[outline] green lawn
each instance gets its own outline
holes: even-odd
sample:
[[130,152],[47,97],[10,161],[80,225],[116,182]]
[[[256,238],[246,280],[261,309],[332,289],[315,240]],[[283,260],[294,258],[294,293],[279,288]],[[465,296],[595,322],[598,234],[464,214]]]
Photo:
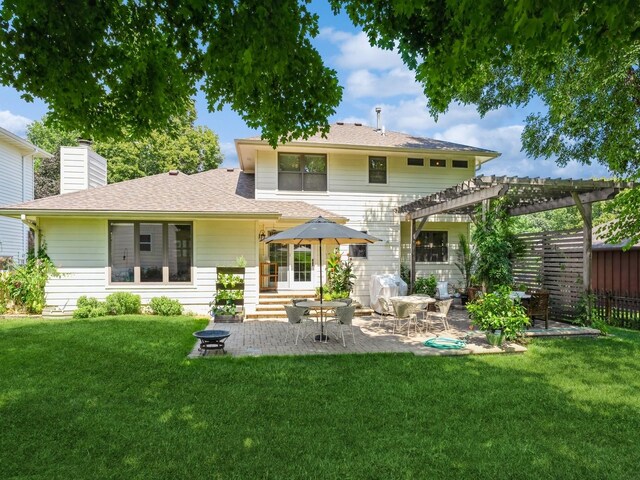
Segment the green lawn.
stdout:
[[533,342],[527,355],[421,358],[410,355],[368,355],[279,358],[214,358],[190,360],[186,358],[194,343],[191,333],[205,325],[205,321],[188,318],[123,317],[80,321],[0,321],[0,477],[37,479],[128,478],[170,479],[231,478],[564,478],[637,478],[640,455],[640,333],[615,330],[616,336],[598,339],[550,340]]

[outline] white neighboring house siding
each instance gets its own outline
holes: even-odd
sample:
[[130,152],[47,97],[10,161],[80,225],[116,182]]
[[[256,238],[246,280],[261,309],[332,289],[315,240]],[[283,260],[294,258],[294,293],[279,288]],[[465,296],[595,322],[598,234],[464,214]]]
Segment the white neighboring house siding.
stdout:
[[[258,150],[256,157],[256,199],[302,200],[350,219],[346,225],[358,230],[365,230],[383,241],[368,246],[368,259],[353,259],[357,279],[353,296],[363,304],[369,304],[369,279],[372,274],[400,273],[401,243],[401,222],[404,218],[393,212],[396,207],[456,184],[474,176],[475,168],[475,158],[467,154],[453,155],[423,155],[416,153],[367,152],[362,154],[335,152],[328,148],[323,150],[292,147],[278,151],[301,153],[327,153],[327,192],[300,192],[278,191],[277,151]],[[368,184],[368,156],[387,156],[387,184]],[[436,273],[439,278],[455,280],[454,256],[450,254],[448,264],[418,264],[416,269],[419,274]],[[453,226],[449,233],[449,249],[452,254],[457,245],[458,233],[467,231],[467,223]],[[469,159],[469,169],[455,169],[451,167],[451,159]],[[447,158],[447,167],[443,168],[429,166],[429,158]],[[425,158],[425,166],[407,166],[407,157]],[[467,221],[453,216],[433,217],[430,221]],[[348,253],[348,245],[340,249]]]
[[[0,141],[0,205],[20,203],[26,201],[32,200],[34,195],[34,178],[33,159],[31,155],[23,156],[21,152],[16,148]],[[19,220],[4,217],[0,217],[0,257],[12,256],[17,261],[25,260],[28,244],[28,228]]]
[[[147,304],[151,298],[164,295],[180,301],[186,310],[200,314],[207,314],[215,289],[217,266],[235,266],[236,258],[242,254],[247,261],[245,299],[246,312],[254,312],[257,301],[257,262],[256,225],[254,220],[193,220],[194,252],[193,284],[142,285],[138,284],[127,284],[111,285],[108,276],[108,219],[87,219],[51,217],[40,220],[40,228],[47,241],[49,254],[62,276],[49,280],[46,290],[47,306],[74,309],[79,296],[85,295],[103,300],[111,293],[123,291],[141,295],[143,305]],[[141,221],[145,218],[135,218]]]

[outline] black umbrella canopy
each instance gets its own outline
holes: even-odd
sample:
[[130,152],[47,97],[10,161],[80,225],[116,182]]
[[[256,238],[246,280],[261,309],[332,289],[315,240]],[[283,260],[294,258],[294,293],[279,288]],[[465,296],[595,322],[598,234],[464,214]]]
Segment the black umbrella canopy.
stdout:
[[335,243],[340,245],[343,244],[363,244],[374,243],[381,240],[375,237],[334,222],[321,216],[302,224],[281,232],[270,236],[263,240],[266,243],[319,244]]

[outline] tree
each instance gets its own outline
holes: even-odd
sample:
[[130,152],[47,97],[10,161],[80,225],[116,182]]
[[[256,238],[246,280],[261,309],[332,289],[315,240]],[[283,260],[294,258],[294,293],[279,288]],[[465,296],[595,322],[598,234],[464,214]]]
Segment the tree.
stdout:
[[[387,49],[398,48],[404,61],[424,87],[430,111],[435,116],[446,111],[451,103],[475,104],[481,114],[503,106],[523,106],[536,96],[547,106],[547,112],[528,116],[522,137],[524,150],[534,157],[555,157],[561,165],[573,160],[586,164],[596,161],[608,166],[611,172],[621,177],[640,179],[640,20],[640,2],[633,0],[608,0],[589,2],[574,0],[532,2],[528,0],[487,0],[479,3],[475,0],[413,2],[405,0],[331,0],[335,12],[344,8],[354,23],[363,28],[372,44]],[[637,218],[640,192],[637,188],[621,196],[616,202],[621,214]],[[618,220],[619,231],[637,240],[640,236],[637,220],[632,230]]]
[[311,38],[318,34],[317,16],[309,12],[305,1],[294,0],[140,1],[102,0],[95,2],[80,0],[22,0],[3,2],[0,7],[0,84],[15,87],[28,100],[38,97],[48,103],[51,111],[48,121],[69,130],[80,130],[83,136],[97,138],[118,137],[123,128],[137,138],[155,130],[164,130],[171,119],[187,112],[198,87],[204,92],[210,111],[228,105],[242,117],[250,127],[262,129],[262,134],[272,144],[329,130],[327,120],[342,99],[336,72],[324,66],[321,57],[311,44]]
[[[215,168],[222,162],[222,156],[217,135],[208,128],[194,125],[196,114],[192,104],[186,115],[170,119],[169,128],[162,131],[152,130],[145,138],[127,139],[126,135],[120,139],[96,141],[93,146],[94,150],[107,159],[107,171],[109,184],[121,181],[160,173],[175,169],[187,174],[192,174]],[[30,124],[27,133],[28,139],[36,145],[54,154],[54,158],[41,161],[36,167],[36,198],[58,194],[60,190],[59,180],[60,170],[60,146],[77,146],[78,131],[68,131],[48,125],[46,119]]]

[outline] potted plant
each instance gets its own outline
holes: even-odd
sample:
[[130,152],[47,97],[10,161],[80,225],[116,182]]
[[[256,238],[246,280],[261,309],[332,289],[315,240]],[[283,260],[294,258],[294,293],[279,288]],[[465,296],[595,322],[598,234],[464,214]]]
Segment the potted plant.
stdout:
[[464,234],[460,234],[459,237],[457,256],[455,263],[463,278],[463,287],[460,291],[460,296],[462,305],[466,304],[470,297],[474,300],[469,291],[472,285],[472,277],[477,259],[476,251],[472,249],[468,239]]
[[[327,280],[323,288],[323,300],[342,299],[349,298],[350,294],[353,289],[354,281],[357,278],[353,272],[353,264],[350,259],[342,260],[342,255],[339,249],[337,248],[327,256]],[[316,287],[316,297],[320,298],[320,289]]]
[[506,286],[499,286],[491,293],[483,295],[467,305],[472,324],[485,331],[488,342],[492,345],[501,345],[504,340],[515,340],[530,322],[526,315],[525,310],[517,299],[510,298],[510,288]]

